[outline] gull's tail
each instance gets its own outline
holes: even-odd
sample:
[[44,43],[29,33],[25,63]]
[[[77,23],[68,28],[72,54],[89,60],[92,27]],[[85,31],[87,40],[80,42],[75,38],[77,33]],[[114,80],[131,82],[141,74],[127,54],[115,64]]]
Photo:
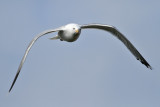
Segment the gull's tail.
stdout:
[[60,39],[60,36],[56,35],[56,36],[48,39],[52,40]]

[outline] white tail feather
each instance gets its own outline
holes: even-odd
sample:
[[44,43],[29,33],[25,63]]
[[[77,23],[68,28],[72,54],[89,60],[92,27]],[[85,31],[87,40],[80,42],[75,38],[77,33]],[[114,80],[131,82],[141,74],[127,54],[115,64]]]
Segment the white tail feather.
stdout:
[[48,39],[53,40],[59,39],[61,38],[57,35],[54,37]]

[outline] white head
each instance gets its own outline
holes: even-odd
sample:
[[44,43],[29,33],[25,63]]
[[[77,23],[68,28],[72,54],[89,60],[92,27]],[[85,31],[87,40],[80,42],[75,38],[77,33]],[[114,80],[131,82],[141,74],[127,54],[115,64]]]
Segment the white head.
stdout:
[[70,23],[72,24],[67,24],[64,28],[64,30],[59,32],[58,34],[61,38],[63,40],[68,42],[72,42],[78,39],[79,36],[81,32],[81,29],[79,25],[78,24]]

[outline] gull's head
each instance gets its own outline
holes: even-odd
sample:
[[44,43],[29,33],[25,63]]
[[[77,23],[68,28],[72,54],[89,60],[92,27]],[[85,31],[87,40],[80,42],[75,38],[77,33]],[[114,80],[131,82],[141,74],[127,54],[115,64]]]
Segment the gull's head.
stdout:
[[74,35],[80,34],[81,30],[79,25],[78,24],[70,23],[72,24],[67,24],[65,27],[66,30]]
[[64,29],[62,33],[58,35],[60,36],[62,40],[70,42],[74,42],[73,41],[77,40],[81,32],[81,29],[79,25],[78,24],[70,23],[72,24],[67,24]]

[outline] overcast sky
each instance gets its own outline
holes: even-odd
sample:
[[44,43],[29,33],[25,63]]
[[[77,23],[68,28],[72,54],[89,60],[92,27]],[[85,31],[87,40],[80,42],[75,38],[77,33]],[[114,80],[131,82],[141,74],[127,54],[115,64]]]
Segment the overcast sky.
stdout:
[[[17,0],[0,0],[0,50],[0,102],[0,107],[160,107],[160,26],[160,0],[87,0]],[[147,68],[137,60],[119,40],[107,32],[99,30],[82,30],[80,37],[78,40],[72,43],[56,40],[49,40],[48,38],[55,36],[55,33],[44,36],[39,39],[32,48],[30,52],[12,91],[9,94],[8,91],[16,73],[21,60],[29,43],[35,35],[45,30],[62,26],[69,23],[85,24],[92,23],[99,23],[113,25],[129,39],[153,68],[153,71]]]

